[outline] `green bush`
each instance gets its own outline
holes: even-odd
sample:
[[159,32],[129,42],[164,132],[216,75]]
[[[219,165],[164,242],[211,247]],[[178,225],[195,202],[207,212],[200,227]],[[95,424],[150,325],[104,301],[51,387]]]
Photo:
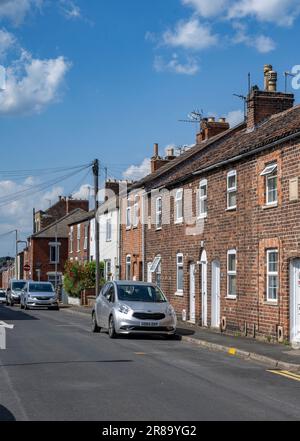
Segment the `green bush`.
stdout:
[[[96,262],[86,262],[83,264],[77,261],[67,261],[65,266],[64,279],[64,288],[67,293],[72,297],[80,298],[81,292],[86,289],[91,289],[95,288],[96,276]],[[100,262],[100,286],[104,286],[105,281],[103,277],[104,269],[104,262]]]

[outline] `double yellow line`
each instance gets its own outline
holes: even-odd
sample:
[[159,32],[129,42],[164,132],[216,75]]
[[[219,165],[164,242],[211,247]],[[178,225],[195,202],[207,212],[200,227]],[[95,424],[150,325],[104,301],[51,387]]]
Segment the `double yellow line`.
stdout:
[[300,375],[289,371],[281,370],[268,370],[268,372],[285,377],[293,380],[298,381],[300,382]]

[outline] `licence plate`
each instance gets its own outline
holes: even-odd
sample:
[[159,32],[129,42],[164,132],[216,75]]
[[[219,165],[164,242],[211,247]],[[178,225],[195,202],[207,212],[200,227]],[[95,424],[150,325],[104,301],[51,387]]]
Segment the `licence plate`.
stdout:
[[141,322],[140,326],[145,327],[155,327],[159,326],[159,323],[157,322]]

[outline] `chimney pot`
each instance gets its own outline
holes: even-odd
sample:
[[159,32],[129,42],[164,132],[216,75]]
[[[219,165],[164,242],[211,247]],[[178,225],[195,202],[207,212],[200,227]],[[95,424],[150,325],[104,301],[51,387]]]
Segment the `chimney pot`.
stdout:
[[209,117],[208,120],[208,122],[215,122],[215,117]]
[[272,70],[268,72],[268,90],[271,92],[276,92],[277,90],[277,72]]
[[226,118],[223,117],[219,119],[220,124],[221,123],[225,123],[226,122]]
[[264,67],[264,87],[265,91],[268,91],[269,89],[269,72],[273,70],[273,66],[270,64],[265,64]]
[[159,155],[159,145],[160,144],[156,143],[154,145],[154,157],[158,157]]

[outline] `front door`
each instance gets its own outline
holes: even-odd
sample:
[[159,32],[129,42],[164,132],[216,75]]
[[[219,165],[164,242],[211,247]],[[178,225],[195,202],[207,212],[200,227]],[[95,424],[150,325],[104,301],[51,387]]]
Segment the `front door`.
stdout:
[[195,302],[195,264],[193,263],[191,264],[190,265],[190,299],[189,318],[190,322],[195,323],[196,319]]
[[290,271],[290,309],[291,307],[290,316],[290,328],[291,342],[300,345],[300,259],[296,259],[291,262]]
[[201,257],[201,268],[202,266],[201,275],[201,281],[202,301],[202,326],[206,327],[207,325],[207,260],[206,253],[204,250]]
[[212,264],[212,284],[211,307],[211,326],[217,328],[219,328],[220,324],[220,262],[218,261],[213,261]]

